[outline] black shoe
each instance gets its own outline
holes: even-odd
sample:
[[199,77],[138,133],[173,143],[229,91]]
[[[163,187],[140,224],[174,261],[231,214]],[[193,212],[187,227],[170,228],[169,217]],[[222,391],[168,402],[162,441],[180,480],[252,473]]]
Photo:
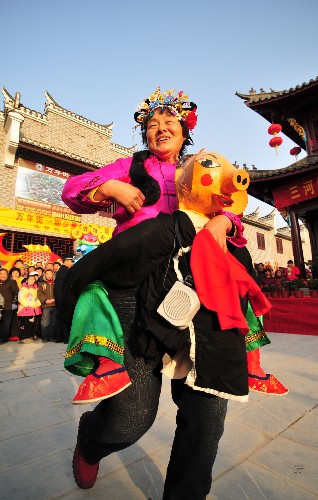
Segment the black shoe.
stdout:
[[8,340],[3,339],[0,339],[0,345],[2,345],[8,342],[6,341]]

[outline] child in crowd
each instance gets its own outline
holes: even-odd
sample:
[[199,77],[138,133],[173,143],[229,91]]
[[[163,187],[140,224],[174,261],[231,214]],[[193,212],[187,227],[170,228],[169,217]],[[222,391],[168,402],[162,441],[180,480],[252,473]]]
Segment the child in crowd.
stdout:
[[18,310],[17,315],[20,322],[20,338],[19,343],[24,344],[31,343],[36,340],[38,340],[37,333],[40,329],[41,314],[42,312],[41,307],[41,303],[37,296],[38,287],[36,283],[36,279],[34,273],[30,273],[27,279],[23,284],[18,295]]

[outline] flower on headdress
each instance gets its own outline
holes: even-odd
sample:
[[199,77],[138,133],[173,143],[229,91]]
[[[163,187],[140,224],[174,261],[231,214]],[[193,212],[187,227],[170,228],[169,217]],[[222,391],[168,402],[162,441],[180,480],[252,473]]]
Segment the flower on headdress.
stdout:
[[175,89],[170,89],[161,93],[160,87],[157,87],[155,91],[136,108],[135,119],[138,123],[142,124],[147,116],[153,116],[155,109],[161,108],[162,113],[166,107],[168,108],[173,116],[174,116],[179,120],[187,123],[189,130],[191,130],[195,127],[197,119],[194,108],[191,112],[188,104],[194,105],[188,102],[188,95],[184,95],[183,90],[174,95]]
[[196,107],[193,110],[189,112],[186,120],[186,124],[189,130],[193,130],[197,123]]

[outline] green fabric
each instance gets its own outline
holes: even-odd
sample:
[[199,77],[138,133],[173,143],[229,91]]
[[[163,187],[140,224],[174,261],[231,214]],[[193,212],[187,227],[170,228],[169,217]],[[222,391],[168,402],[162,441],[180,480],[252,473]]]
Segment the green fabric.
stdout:
[[246,351],[249,352],[254,350],[258,348],[271,343],[263,327],[263,316],[256,317],[252,308],[248,301],[248,306],[246,315],[246,319],[250,330],[249,331],[245,338],[246,347]]
[[109,358],[118,363],[124,364],[124,342],[123,333],[118,316],[109,299],[108,293],[101,281],[94,281],[85,288],[78,299],[73,316],[69,342],[67,347],[64,365],[67,370],[73,374],[85,377],[89,374],[94,372],[99,363],[98,358],[101,356]]

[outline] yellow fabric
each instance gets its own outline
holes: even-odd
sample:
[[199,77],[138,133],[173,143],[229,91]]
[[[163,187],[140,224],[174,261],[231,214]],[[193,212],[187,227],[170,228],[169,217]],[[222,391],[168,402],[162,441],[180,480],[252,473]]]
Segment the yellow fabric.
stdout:
[[93,189],[87,194],[87,198],[92,202],[96,203],[100,203],[100,202],[95,200],[94,198],[95,194],[97,191],[99,187],[100,186],[98,186]]

